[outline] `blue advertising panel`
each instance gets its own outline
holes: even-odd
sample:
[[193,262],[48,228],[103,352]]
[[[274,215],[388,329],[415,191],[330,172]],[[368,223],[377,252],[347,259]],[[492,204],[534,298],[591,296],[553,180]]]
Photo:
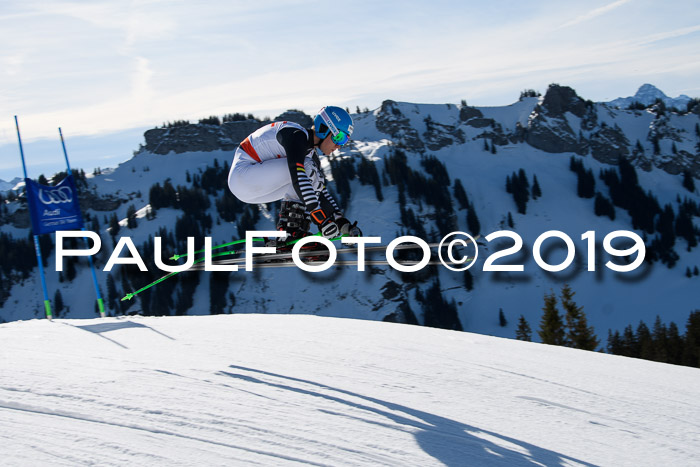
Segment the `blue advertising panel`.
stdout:
[[83,223],[78,201],[77,191],[73,177],[69,175],[56,186],[45,186],[26,178],[26,191],[35,235],[54,232],[60,230],[79,230],[83,227]]

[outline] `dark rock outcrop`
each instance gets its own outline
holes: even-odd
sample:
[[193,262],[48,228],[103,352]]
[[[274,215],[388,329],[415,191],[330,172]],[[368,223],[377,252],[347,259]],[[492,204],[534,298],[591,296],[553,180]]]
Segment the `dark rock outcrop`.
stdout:
[[426,125],[427,128],[423,135],[427,148],[433,151],[436,151],[452,144],[465,142],[465,136],[462,130],[450,125],[441,124],[430,120]]
[[527,132],[526,142],[530,145],[545,152],[556,153],[572,152],[581,155],[585,154],[587,149],[587,144],[579,140],[578,136],[569,125],[566,119],[558,117],[549,118],[541,113],[535,113],[530,119]]
[[574,90],[570,87],[553,84],[548,89],[542,102],[542,106],[546,114],[551,117],[563,117],[567,111],[578,117],[583,118],[586,112],[586,102],[578,96]]
[[409,149],[420,152],[424,150],[425,146],[420,138],[417,130],[411,126],[410,120],[401,112],[396,102],[389,100],[385,100],[382,104],[376,119],[376,128],[381,132],[387,134],[393,138],[395,142]]
[[[206,152],[218,150],[233,151],[250,133],[271,122],[252,119],[246,120],[224,122],[220,125],[203,123],[182,125],[169,128],[157,128],[146,131],[144,135],[146,143],[144,150],[157,154],[192,152]],[[313,122],[311,117],[300,111],[289,110],[276,117],[273,121],[289,121],[297,123],[306,128],[310,128]]]
[[465,106],[461,106],[459,116],[461,122],[466,122],[472,119],[477,118],[482,118],[483,116],[482,112],[478,109],[473,107]]
[[572,129],[566,117],[567,111],[578,118],[583,119],[587,112],[586,103],[570,88],[552,84],[545,95],[542,104],[536,107],[529,121],[526,142],[537,149],[552,153],[573,152],[582,156],[588,151],[588,143],[579,139],[579,132]]
[[620,157],[629,157],[630,153],[629,147],[630,143],[620,128],[616,127],[604,126],[591,134],[589,144],[592,156],[598,161],[609,164],[616,164]]

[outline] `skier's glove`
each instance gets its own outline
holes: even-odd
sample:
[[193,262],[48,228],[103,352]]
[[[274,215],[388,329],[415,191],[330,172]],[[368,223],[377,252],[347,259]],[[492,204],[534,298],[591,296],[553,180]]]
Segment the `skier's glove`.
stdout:
[[334,238],[340,235],[340,231],[338,226],[334,220],[326,216],[322,209],[318,209],[310,213],[311,217],[314,222],[318,227],[322,235],[326,238]]
[[338,225],[334,221],[328,218],[318,227],[322,235],[326,238],[334,238],[340,236],[340,231]]
[[341,234],[352,237],[358,237],[362,236],[362,232],[357,225],[357,221],[352,223],[347,219],[343,217],[339,217],[335,221],[339,228]]

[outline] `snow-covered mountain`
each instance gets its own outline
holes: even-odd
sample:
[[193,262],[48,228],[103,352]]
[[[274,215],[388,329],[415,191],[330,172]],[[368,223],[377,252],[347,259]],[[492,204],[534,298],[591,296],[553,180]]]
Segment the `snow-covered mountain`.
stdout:
[[12,180],[8,182],[3,180],[0,180],[0,193],[6,192],[13,189],[20,183],[23,181],[21,178],[17,177]]
[[638,103],[644,106],[649,106],[660,100],[669,108],[674,107],[678,109],[685,109],[688,103],[692,99],[688,96],[683,94],[675,98],[668,97],[666,94],[651,84],[643,84],[638,90],[634,96],[622,98],[618,98],[607,103],[609,106],[625,109],[633,104]]
[[[233,273],[221,285],[219,273],[197,273],[198,283],[188,288],[185,281],[170,280],[133,300],[128,310],[111,307],[109,313],[147,313],[154,309],[204,315],[213,310],[235,313],[306,313],[327,316],[424,323],[429,306],[419,298],[436,287],[446,304],[454,303],[457,319],[448,316],[446,325],[486,334],[513,338],[520,314],[536,329],[539,322],[545,294],[558,293],[564,283],[570,284],[602,341],[609,329],[618,330],[643,320],[651,325],[657,315],[682,327],[690,311],[700,308],[697,291],[700,278],[691,272],[700,265],[700,250],[678,235],[672,248],[678,256],[671,268],[659,261],[645,264],[633,273],[617,273],[604,266],[608,260],[625,262],[607,255],[602,247],[604,236],[616,230],[631,230],[644,237],[648,248],[660,237],[662,215],[655,214],[653,234],[634,224],[632,213],[616,206],[614,219],[595,215],[596,199],[577,196],[579,176],[569,168],[573,156],[595,176],[595,191],[611,199],[611,189],[597,176],[603,171],[616,170],[621,156],[635,167],[641,194],[653,193],[660,209],[668,205],[678,219],[685,202],[700,203],[700,194],[683,187],[684,178],[700,178],[700,159],[697,154],[700,105],[688,113],[616,109],[584,100],[569,87],[553,85],[542,98],[526,97],[506,107],[473,107],[463,104],[420,104],[385,101],[379,109],[355,114],[355,141],[334,156],[334,164],[343,161],[355,167],[346,192],[348,218],[357,219],[365,235],[381,236],[385,244],[408,230],[407,218],[431,235],[439,232],[440,213],[446,212],[458,230],[468,231],[467,214],[471,209],[478,215],[481,236],[478,259],[471,271],[473,288],[468,286],[465,274],[438,268],[437,275],[408,277],[386,266],[362,272],[343,266],[324,273],[306,273],[295,268]],[[230,163],[235,147],[251,130],[265,123],[255,120],[239,120],[216,124],[193,124],[150,130],[139,153],[116,168],[88,178],[81,205],[102,233],[103,252],[97,263],[103,268],[113,245],[108,229],[112,213],[122,222],[119,236],[128,236],[141,246],[164,228],[168,234],[182,236],[194,224],[217,244],[240,238],[239,225],[245,216],[239,212],[228,221],[224,212],[227,196],[224,165]],[[4,273],[1,320],[10,321],[43,316],[40,287],[36,268],[26,277]],[[75,280],[59,282],[53,254],[47,260],[47,279],[51,297],[60,289],[66,306],[61,317],[87,318],[96,316],[90,270],[78,264]],[[149,213],[149,191],[155,184],[194,189],[213,176],[221,182],[202,195],[209,205],[201,209],[201,219],[177,223],[184,211],[174,207],[159,207],[154,218]],[[433,156],[446,170],[451,209],[429,203],[424,195],[399,186],[389,173],[399,162],[398,153],[405,154],[406,172],[429,181],[437,179],[426,167]],[[533,252],[538,237],[552,229],[567,234],[575,244],[575,261],[563,272],[547,272],[535,262]],[[524,272],[484,272],[484,259],[513,244],[505,241],[487,242],[483,237],[502,228],[514,231],[523,238],[523,247],[516,255],[501,259],[497,264],[523,264]],[[543,195],[528,202],[526,214],[518,213],[512,194],[506,191],[506,180],[521,169],[531,185],[536,175]],[[2,231],[19,239],[27,239],[28,217],[22,202],[13,202],[2,215]],[[111,273],[117,298],[143,285],[134,275],[124,278],[119,265]],[[558,264],[567,257],[563,241],[549,239],[541,250],[549,264]],[[362,184],[357,170],[362,160],[374,163],[381,185]],[[267,230],[274,225],[275,206],[257,211],[256,229]],[[462,208],[453,189],[457,178],[465,188],[470,207]],[[595,259],[588,266],[588,243],[581,235],[595,231]],[[107,297],[108,273],[97,271],[102,290]],[[127,213],[133,207],[137,225],[127,229]],[[306,115],[291,112],[284,119],[309,119]],[[324,161],[324,169],[332,180],[331,163]],[[691,220],[698,229],[698,216]],[[501,310],[507,322],[498,319]]]
[[302,316],[233,315],[229,316],[33,321],[0,324],[1,353],[0,366],[0,457],[3,465],[333,465],[652,466],[664,465],[687,466],[700,464],[700,373],[697,369],[472,334],[387,323]]

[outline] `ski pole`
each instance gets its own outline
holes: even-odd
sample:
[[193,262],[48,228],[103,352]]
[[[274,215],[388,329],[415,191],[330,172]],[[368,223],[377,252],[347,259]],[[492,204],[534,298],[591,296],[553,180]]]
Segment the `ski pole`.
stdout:
[[[212,250],[218,249],[242,243],[243,243],[247,240],[243,239],[234,241],[215,246],[212,247]],[[177,260],[184,257],[188,256],[188,252],[184,254],[176,254],[169,258],[171,260]],[[294,244],[301,239],[297,239],[289,242],[285,243],[285,246]],[[252,241],[265,241],[265,238],[253,238]],[[204,249],[193,252],[193,254],[198,254],[204,252]],[[318,236],[322,234],[319,232],[312,236]],[[331,239],[332,241],[342,237],[343,236]]]
[[[121,300],[122,301],[129,300],[140,293],[161,282],[181,272],[186,272],[188,270],[172,272],[141,288],[134,292],[127,293]],[[239,254],[241,251],[236,251],[232,250],[232,251],[221,252],[213,254],[211,258],[229,255]],[[301,240],[301,238],[285,243],[285,246],[294,244]],[[200,258],[194,261],[193,265],[203,262],[206,258]],[[246,240],[232,242],[228,245],[241,243]],[[344,235],[330,239],[332,241],[342,238]],[[186,256],[186,255],[176,255],[172,258],[176,256],[179,258]],[[321,236],[320,232],[312,236]],[[219,248],[225,246],[220,244]],[[261,239],[253,239],[257,241]],[[203,249],[198,252],[204,251]]]
[[[127,293],[120,301],[131,300],[135,296],[140,293],[165,280],[181,272],[185,272],[190,269],[182,271],[176,271],[172,272],[141,288],[134,292]],[[236,254],[240,253],[240,251],[226,251],[228,252],[223,252],[212,254],[212,258],[222,256]],[[194,261],[193,265],[203,262],[207,258],[200,258]]]
[[[232,242],[226,243],[212,247],[212,250],[218,249],[246,242],[245,238],[240,240],[237,240]],[[184,257],[188,256],[189,252],[184,254],[176,254],[169,258],[171,260],[177,260]],[[253,238],[253,241],[264,241],[264,238]],[[198,254],[204,252],[204,249],[193,252],[193,254]]]

